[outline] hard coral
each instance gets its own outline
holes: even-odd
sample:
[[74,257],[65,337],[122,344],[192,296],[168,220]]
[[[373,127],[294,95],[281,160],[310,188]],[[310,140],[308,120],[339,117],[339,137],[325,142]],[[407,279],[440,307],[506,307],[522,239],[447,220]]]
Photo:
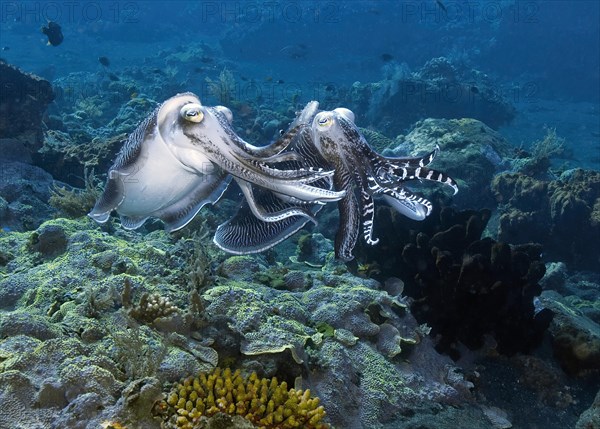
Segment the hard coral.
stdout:
[[162,428],[173,428],[192,429],[203,416],[210,417],[219,413],[242,416],[257,427],[264,428],[293,429],[291,428],[324,429],[330,426],[321,422],[325,414],[324,407],[319,405],[319,399],[310,397],[310,390],[288,389],[286,382],[279,383],[275,376],[271,379],[260,378],[254,373],[247,378],[242,377],[239,370],[232,373],[229,368],[222,370],[218,367],[211,373],[202,373],[197,377],[190,377],[174,385],[166,400],[161,401],[154,409],[163,411],[164,422]]

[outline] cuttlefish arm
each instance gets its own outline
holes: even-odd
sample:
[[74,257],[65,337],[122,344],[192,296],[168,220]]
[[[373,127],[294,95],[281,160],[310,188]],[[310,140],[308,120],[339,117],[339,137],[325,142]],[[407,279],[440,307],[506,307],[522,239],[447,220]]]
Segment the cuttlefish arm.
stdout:
[[420,157],[401,158],[391,157],[385,157],[373,152],[372,156],[373,160],[372,166],[373,176],[380,187],[394,187],[410,180],[421,180],[439,182],[452,188],[455,195],[458,191],[458,185],[450,176],[442,172],[427,167],[441,151],[437,144],[435,149],[427,155]]
[[334,185],[336,189],[346,189],[346,197],[337,202],[338,207],[339,219],[338,229],[335,236],[334,242],[335,254],[337,258],[346,261],[350,261],[355,258],[352,253],[358,239],[360,229],[361,215],[359,202],[354,191],[354,185],[352,176],[348,171],[336,170],[336,174],[334,177]]
[[263,203],[259,203],[255,198],[255,192],[252,185],[249,183],[238,179],[236,180],[242,191],[251,211],[257,219],[263,222],[277,222],[289,217],[298,216],[302,216],[316,223],[316,221],[310,212],[306,208],[290,205],[279,210],[268,210]]
[[[316,203],[309,203],[275,192],[252,186],[253,193],[252,197],[246,196],[236,214],[229,220],[218,227],[214,237],[214,243],[223,250],[235,254],[243,254],[259,252],[266,250],[281,242],[299,230],[309,221],[316,223],[315,216],[322,208],[322,204]],[[286,169],[305,168],[309,165],[331,171],[332,166],[323,159],[312,143],[310,129],[306,127],[295,135],[283,155],[291,151],[300,155],[300,159],[295,157],[276,166]],[[311,102],[299,115],[304,121],[311,122],[319,103]],[[327,176],[312,184],[324,189],[333,189],[332,178]],[[275,219],[283,213],[287,215],[280,220]]]

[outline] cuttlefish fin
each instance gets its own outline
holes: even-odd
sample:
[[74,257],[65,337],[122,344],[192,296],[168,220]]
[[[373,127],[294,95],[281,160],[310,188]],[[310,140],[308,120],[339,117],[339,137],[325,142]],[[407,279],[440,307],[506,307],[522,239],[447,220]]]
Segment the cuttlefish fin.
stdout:
[[198,186],[191,192],[183,198],[153,214],[164,222],[166,231],[172,232],[180,229],[187,225],[206,204],[213,204],[217,202],[226,190],[231,181],[231,176],[222,171],[208,175],[202,177]]
[[107,182],[104,191],[96,203],[94,207],[88,215],[92,219],[99,223],[104,223],[109,219],[111,212],[117,208],[125,198],[123,179],[124,180],[123,175],[114,170],[109,171]]
[[[217,228],[213,241],[221,249],[234,254],[245,254],[261,252],[274,246],[287,238],[302,228],[310,220],[305,216],[291,216],[275,222],[265,222],[257,218],[253,213],[247,202],[244,201],[237,213],[229,220]],[[295,206],[281,200],[271,192],[260,189],[254,189],[254,202],[267,212],[275,213],[293,209]],[[321,209],[322,205],[311,205],[310,210],[314,215]]]
[[127,230],[134,230],[142,226],[145,221],[150,217],[148,216],[139,216],[137,217],[120,215],[120,221],[123,228]]

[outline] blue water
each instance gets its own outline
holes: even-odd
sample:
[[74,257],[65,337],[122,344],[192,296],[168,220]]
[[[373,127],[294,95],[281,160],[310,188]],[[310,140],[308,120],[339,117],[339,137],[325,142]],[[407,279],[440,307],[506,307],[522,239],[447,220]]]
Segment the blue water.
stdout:
[[[386,68],[400,63],[409,70],[417,70],[429,59],[442,56],[488,75],[507,99],[520,106],[515,124],[523,123],[519,130],[510,125],[504,132],[516,145],[527,144],[542,137],[544,125],[555,127],[558,133],[570,142],[584,164],[597,168],[600,133],[599,27],[600,5],[594,1],[430,1],[246,1],[163,2],[159,1],[36,2],[2,1],[0,11],[2,59],[53,81],[72,72],[105,73],[97,58],[104,55],[110,59],[110,72],[117,74],[132,67],[165,69],[165,54],[201,45],[210,47],[214,55],[187,65],[199,70],[179,70],[178,78],[188,76],[184,84],[187,89],[205,96],[205,77],[215,78],[224,67],[233,72],[238,82],[239,100],[260,94],[268,103],[300,93],[299,101],[324,98],[326,86],[344,87],[356,82],[376,82],[383,78]],[[64,42],[56,47],[46,45],[47,40],[39,28],[49,20],[57,21],[62,27]],[[543,105],[548,102],[547,115],[528,115],[531,105]],[[583,115],[569,114],[583,109]],[[389,63],[382,60],[384,54],[389,56]],[[86,91],[83,85],[75,91]]]
[[[318,2],[282,1],[225,1],[171,2],[149,1],[115,2],[111,1],[85,2],[49,1],[23,2],[3,1],[0,12],[2,46],[11,48],[1,56],[27,70],[52,78],[73,71],[93,70],[99,66],[96,59],[99,54],[110,55],[114,70],[153,59],[159,64],[156,54],[162,49],[199,43],[220,44],[223,59],[230,61],[241,73],[262,75],[271,74],[283,79],[346,84],[356,81],[372,81],[381,78],[381,53],[389,55],[415,69],[433,57],[444,56],[465,61],[505,83],[518,81],[536,84],[538,89],[523,96],[597,102],[600,96],[598,79],[600,38],[597,21],[600,15],[598,2],[590,1],[443,1],[445,11],[433,1],[322,1]],[[62,27],[65,39],[60,48],[46,47],[38,28],[48,20],[57,21]],[[293,61],[283,48],[301,44],[306,46],[303,57]],[[54,67],[54,75],[49,74],[48,67]]]

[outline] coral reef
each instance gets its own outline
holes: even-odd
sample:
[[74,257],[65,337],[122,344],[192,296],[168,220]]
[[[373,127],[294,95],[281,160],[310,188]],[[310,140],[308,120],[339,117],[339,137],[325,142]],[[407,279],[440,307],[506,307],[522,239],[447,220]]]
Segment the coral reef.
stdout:
[[545,137],[541,140],[536,141],[532,145],[530,153],[520,150],[517,151],[518,157],[512,161],[513,166],[513,170],[535,178],[547,178],[549,169],[551,165],[551,158],[561,154],[565,151],[565,139],[557,136],[555,129],[548,129]]
[[[312,287],[305,291],[276,290],[252,282],[253,273],[260,273],[260,264],[248,268],[248,277],[210,288],[203,295],[208,302],[206,313],[213,325],[228,326],[229,334],[222,331],[215,338],[214,347],[236,357],[236,352],[257,360],[250,368],[272,374],[274,365],[289,381],[301,376],[304,384],[319,396],[327,411],[331,424],[341,427],[381,427],[385,420],[421,407],[429,410],[431,403],[453,403],[469,396],[467,383],[459,376],[448,376],[454,371],[449,360],[436,355],[431,342],[426,336],[426,332],[410,314],[400,300],[380,290],[378,282],[371,279],[361,279],[348,274],[333,274],[329,270],[304,272],[312,277]],[[303,373],[302,366],[289,365],[294,361],[312,368],[308,374]],[[241,337],[240,345],[232,348],[231,338]],[[240,264],[240,257],[234,257],[235,262]]]
[[197,377],[190,377],[176,384],[167,396],[166,400],[157,405],[158,410],[163,410],[163,417],[166,422],[164,428],[175,428],[192,429],[202,416],[211,417],[219,412],[234,415],[240,415],[258,427],[267,429],[271,428],[288,429],[298,428],[315,429],[325,429],[330,426],[321,422],[325,415],[325,411],[318,398],[312,398],[309,390],[288,389],[286,381],[279,383],[276,378],[260,378],[254,373],[245,379],[237,369],[233,374],[229,368],[222,370],[218,367],[209,374],[202,373]]
[[[171,235],[158,230],[145,235],[115,229],[110,236],[84,218],[49,220],[34,232],[0,235],[0,376],[4,377],[0,390],[6,412],[0,414],[0,427],[9,427],[22,410],[28,410],[21,427],[61,427],[93,429],[112,422],[132,428],[158,429],[160,423],[151,417],[160,396],[160,383],[172,383],[193,374],[212,371],[218,364],[240,368],[243,373],[280,380],[319,397],[328,414],[315,424],[330,424],[339,427],[383,427],[385,421],[420,410],[433,410],[469,400],[469,384],[455,370],[449,359],[436,353],[426,330],[413,318],[400,297],[389,295],[376,280],[352,276],[343,265],[333,265],[328,258],[322,268],[313,268],[303,263],[273,264],[267,256],[225,258],[205,246],[202,236],[183,232]],[[226,418],[217,414],[201,424],[214,424]]]
[[129,310],[129,314],[135,319],[143,323],[151,323],[161,317],[167,317],[180,310],[176,306],[171,303],[168,299],[163,297],[158,294],[153,294],[143,293],[138,304]]
[[583,413],[582,414],[576,424],[575,429],[589,429],[593,428],[600,427],[600,390],[595,398],[593,403],[590,408]]
[[440,146],[441,152],[434,162],[435,168],[445,172],[458,181],[460,192],[452,198],[458,205],[475,208],[490,207],[494,206],[494,201],[489,189],[489,185],[495,173],[504,169],[509,165],[506,159],[511,153],[509,144],[501,135],[478,120],[465,118],[463,119],[426,119],[417,123],[408,135],[397,137],[384,155],[401,156],[417,156],[431,151],[436,144]]
[[565,261],[570,268],[585,269],[592,269],[598,266],[600,255],[597,250],[597,239],[600,235],[600,172],[589,170],[576,169],[564,172],[559,179],[550,181],[538,180],[520,173],[504,173],[496,176],[492,182],[492,191],[500,205],[502,212],[498,229],[499,240],[515,243],[538,242],[543,245],[548,259]]
[[381,268],[383,274],[396,276],[404,280],[404,293],[414,299],[411,309],[418,321],[432,326],[431,334],[438,337],[437,348],[458,358],[457,340],[472,348],[482,347],[486,335],[493,335],[499,352],[509,354],[531,351],[539,342],[551,319],[551,311],[535,307],[534,300],[542,291],[538,283],[546,270],[541,260],[541,246],[534,244],[511,245],[480,237],[491,215],[489,210],[457,212],[447,207],[432,215],[415,231],[410,223],[382,208],[378,214],[382,226],[398,232],[392,239],[382,236],[380,246],[363,250],[365,260],[388,260]]
[[219,75],[218,80],[213,80],[207,77],[206,79],[208,94],[215,98],[218,104],[229,106],[237,104],[236,97],[236,88],[237,86],[232,72],[226,68],[224,68]]

